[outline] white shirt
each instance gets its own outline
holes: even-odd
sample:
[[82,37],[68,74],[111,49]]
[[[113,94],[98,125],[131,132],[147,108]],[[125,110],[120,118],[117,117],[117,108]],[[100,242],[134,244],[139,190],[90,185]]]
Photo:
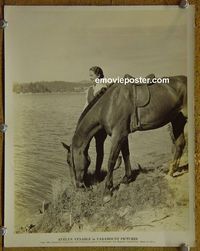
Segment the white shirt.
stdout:
[[94,96],[103,88],[107,88],[108,87],[107,84],[103,83],[96,83],[94,84],[90,87],[87,89],[86,96],[86,102],[84,108],[85,109],[88,104],[88,96],[89,88],[93,87],[91,88],[93,88],[93,92]]

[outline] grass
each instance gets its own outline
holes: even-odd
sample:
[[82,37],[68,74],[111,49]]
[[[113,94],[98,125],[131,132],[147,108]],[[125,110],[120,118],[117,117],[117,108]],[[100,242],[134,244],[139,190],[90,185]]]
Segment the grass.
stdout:
[[[114,174],[114,182],[117,188],[114,191],[112,199],[109,203],[103,204],[103,199],[104,181],[85,190],[75,189],[63,179],[55,180],[52,186],[52,200],[46,211],[35,220],[34,227],[28,232],[44,232],[42,233],[59,232],[88,231],[123,231],[132,230],[136,227],[152,228],[158,226],[157,222],[162,221],[168,218],[168,223],[171,215],[178,214],[180,208],[186,208],[188,204],[188,195],[181,191],[181,181],[184,184],[186,177],[180,177],[178,183],[180,186],[177,186],[177,180],[171,179],[166,179],[166,175],[161,166],[153,170],[149,170],[142,172],[137,176],[136,180],[127,185],[119,184],[123,168],[116,170]],[[138,218],[141,213],[141,220]]]

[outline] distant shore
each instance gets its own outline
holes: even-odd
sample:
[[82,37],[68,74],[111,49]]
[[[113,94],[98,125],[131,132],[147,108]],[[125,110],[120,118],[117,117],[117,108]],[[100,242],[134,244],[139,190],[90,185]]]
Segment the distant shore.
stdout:
[[13,92],[17,94],[24,94],[43,93],[56,93],[75,92],[85,92],[87,89],[91,84],[89,81],[74,82],[56,81],[50,82],[44,81],[40,81],[42,82],[21,83],[15,83],[13,86]]

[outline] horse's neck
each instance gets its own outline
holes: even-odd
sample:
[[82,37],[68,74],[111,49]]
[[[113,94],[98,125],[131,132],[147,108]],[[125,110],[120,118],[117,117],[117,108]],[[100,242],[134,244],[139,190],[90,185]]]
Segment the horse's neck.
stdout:
[[75,147],[78,148],[82,148],[83,150],[83,152],[90,142],[93,136],[100,130],[102,126],[99,123],[99,117],[98,115],[101,108],[97,105],[95,105],[95,107],[90,110],[84,117],[77,126],[72,142]]
[[105,104],[105,101],[110,94],[118,85],[111,85],[104,95],[95,103],[94,104],[83,117],[78,124],[73,138],[72,143],[74,147],[79,148],[80,151],[85,150],[88,146],[92,138],[102,127],[101,123],[99,123],[101,119],[100,114],[102,114],[101,110],[102,110]]

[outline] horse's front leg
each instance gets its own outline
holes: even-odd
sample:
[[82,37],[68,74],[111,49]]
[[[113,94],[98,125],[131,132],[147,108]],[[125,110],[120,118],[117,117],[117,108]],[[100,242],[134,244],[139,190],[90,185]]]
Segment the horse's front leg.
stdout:
[[105,130],[103,129],[96,133],[94,137],[95,137],[96,151],[96,160],[95,177],[98,182],[101,178],[101,169],[103,161],[104,155],[104,143],[107,136],[107,134]]
[[129,148],[128,135],[124,140],[121,145],[121,150],[124,161],[125,167],[125,175],[122,180],[123,181],[121,182],[126,184],[130,182],[132,178],[132,173],[130,161],[130,155]]
[[113,181],[113,173],[114,167],[120,151],[121,149],[122,144],[125,139],[125,137],[121,136],[120,137],[120,133],[118,133],[112,136],[112,143],[109,157],[108,164],[108,172],[106,178],[104,194],[104,201],[105,203],[109,201],[110,201],[112,195]]

